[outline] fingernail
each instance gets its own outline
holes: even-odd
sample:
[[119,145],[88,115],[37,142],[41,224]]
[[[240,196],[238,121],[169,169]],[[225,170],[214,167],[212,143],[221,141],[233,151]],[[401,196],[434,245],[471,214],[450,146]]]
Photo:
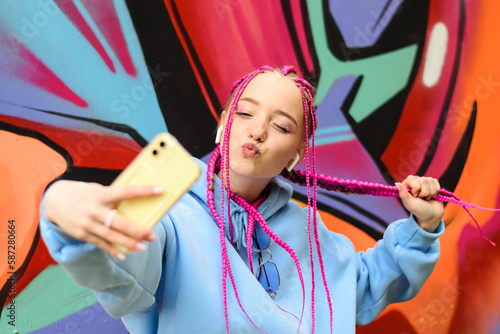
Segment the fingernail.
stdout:
[[152,233],[148,235],[147,240],[152,242],[153,241],[157,240],[156,239],[156,237],[154,233]]
[[144,251],[146,247],[145,243],[144,242],[140,242],[136,244],[136,250],[140,252]]
[[153,193],[158,194],[164,193],[163,192],[163,188],[159,186],[155,186],[153,189]]
[[125,254],[121,253],[117,253],[116,256],[116,258],[122,261],[125,260],[126,257]]
[[401,188],[401,187],[400,183],[396,182],[395,185],[398,190],[398,192]]

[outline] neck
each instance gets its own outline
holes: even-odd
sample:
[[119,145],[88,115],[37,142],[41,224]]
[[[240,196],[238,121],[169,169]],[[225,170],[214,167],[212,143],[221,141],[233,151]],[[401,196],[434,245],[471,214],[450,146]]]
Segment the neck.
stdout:
[[[259,198],[266,187],[270,180],[253,179],[249,178],[243,178],[233,175],[230,170],[229,173],[230,191],[242,198],[248,203],[251,204]],[[217,174],[223,183],[226,190],[228,188],[226,182],[225,174],[223,177],[221,170]]]

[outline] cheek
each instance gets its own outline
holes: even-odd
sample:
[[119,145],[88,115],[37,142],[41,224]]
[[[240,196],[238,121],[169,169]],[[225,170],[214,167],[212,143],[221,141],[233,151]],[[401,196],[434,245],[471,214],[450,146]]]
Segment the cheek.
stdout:
[[294,158],[296,153],[298,152],[297,148],[296,150],[297,144],[293,143],[290,143],[286,144],[282,141],[278,143],[276,149],[276,153],[277,151],[276,158],[281,162],[279,163],[288,164],[289,160]]

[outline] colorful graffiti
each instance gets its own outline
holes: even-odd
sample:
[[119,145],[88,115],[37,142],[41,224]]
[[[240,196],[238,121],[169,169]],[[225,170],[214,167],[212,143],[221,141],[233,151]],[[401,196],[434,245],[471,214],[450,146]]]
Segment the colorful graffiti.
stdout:
[[[49,182],[59,178],[109,183],[157,132],[171,131],[194,156],[204,158],[213,148],[214,127],[233,80],[261,65],[292,64],[317,85],[318,135],[318,171],[335,176],[390,184],[410,174],[433,176],[468,202],[487,207],[499,207],[500,117],[496,107],[500,104],[500,47],[496,40],[498,4],[491,1],[445,0],[261,1],[229,0],[204,1],[184,0],[145,1],[121,0],[27,0],[0,2],[0,181],[1,301],[0,332],[41,333],[127,333],[120,321],[107,316],[91,292],[74,284],[49,255],[38,232],[39,202]],[[495,278],[500,272],[500,250],[483,241],[466,213],[448,204],[445,216],[447,231],[441,239],[442,255],[434,272],[420,294],[411,301],[391,306],[371,324],[358,328],[358,333],[497,333],[500,329],[500,290]],[[406,214],[398,200],[355,195],[321,193],[318,198],[321,214],[330,229],[348,235],[359,251],[373,245],[390,222]],[[474,212],[484,233],[495,242],[500,243],[500,216],[491,212]],[[305,199],[304,190],[296,187],[294,197],[299,202]]]

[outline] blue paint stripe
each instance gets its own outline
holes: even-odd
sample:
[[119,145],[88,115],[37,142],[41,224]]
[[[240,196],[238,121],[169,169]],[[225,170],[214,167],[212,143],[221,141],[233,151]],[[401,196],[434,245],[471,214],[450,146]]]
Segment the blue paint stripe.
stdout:
[[315,133],[316,133],[317,136],[320,136],[328,134],[335,133],[351,131],[351,127],[347,124],[342,124],[344,125],[339,125],[322,128],[317,129]]
[[316,146],[330,144],[345,141],[350,141],[356,138],[355,134],[350,133],[352,134],[348,134],[340,135],[323,137],[319,138],[315,138],[315,144]]

